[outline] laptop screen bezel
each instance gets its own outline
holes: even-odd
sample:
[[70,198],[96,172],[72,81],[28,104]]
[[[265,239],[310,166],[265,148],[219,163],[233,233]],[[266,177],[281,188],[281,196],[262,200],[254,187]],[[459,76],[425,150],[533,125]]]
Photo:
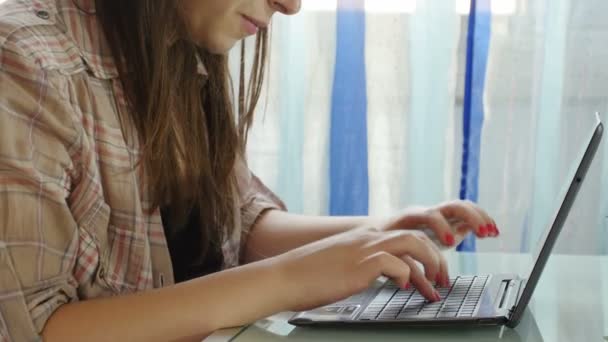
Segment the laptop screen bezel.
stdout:
[[553,222],[532,270],[528,278],[524,283],[524,288],[519,298],[514,307],[508,326],[514,327],[518,324],[529,302],[548,259],[567,218],[573,204],[584,179],[589,169],[602,140],[603,130],[603,125],[598,114],[596,112],[596,124],[584,154],[574,175],[564,198],[554,218]]

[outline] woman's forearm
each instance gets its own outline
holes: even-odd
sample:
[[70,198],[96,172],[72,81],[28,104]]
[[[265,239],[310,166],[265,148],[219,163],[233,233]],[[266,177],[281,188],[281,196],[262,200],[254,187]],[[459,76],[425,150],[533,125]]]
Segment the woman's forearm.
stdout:
[[217,329],[242,325],[281,311],[289,310],[282,295],[288,292],[278,273],[274,269],[273,260],[265,260],[165,288],[135,294],[102,299],[97,299],[64,305],[53,314],[45,326],[43,333],[44,341],[52,342],[87,341],[199,341]]
[[249,234],[246,246],[245,257],[245,262],[251,262],[278,255],[306,244],[331,236],[344,232],[371,221],[372,219],[368,217],[335,217],[309,216],[293,214],[277,210],[270,210],[263,214],[259,219]]

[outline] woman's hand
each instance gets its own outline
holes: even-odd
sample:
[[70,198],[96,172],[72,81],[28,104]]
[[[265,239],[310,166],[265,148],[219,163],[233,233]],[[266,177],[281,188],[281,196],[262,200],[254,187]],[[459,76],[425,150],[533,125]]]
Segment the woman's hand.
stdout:
[[388,219],[377,220],[386,230],[396,230],[400,229],[411,230],[418,230],[429,229],[433,231],[439,241],[450,248],[461,243],[467,235],[472,232],[479,238],[491,237],[495,237],[500,234],[495,222],[486,212],[473,202],[469,201],[451,201],[432,207],[414,207],[406,209],[402,212]]
[[[383,275],[392,279],[398,286],[407,287],[410,281],[415,282],[418,289],[428,300],[436,301],[440,299],[430,280],[447,277],[446,263],[438,249],[426,235],[402,230],[389,230],[384,227],[362,227],[306,245],[276,257],[274,261],[285,283],[291,284],[285,296],[289,310],[298,311],[310,309],[333,303],[365,290],[374,280]],[[423,273],[414,261],[421,263],[424,269]]]

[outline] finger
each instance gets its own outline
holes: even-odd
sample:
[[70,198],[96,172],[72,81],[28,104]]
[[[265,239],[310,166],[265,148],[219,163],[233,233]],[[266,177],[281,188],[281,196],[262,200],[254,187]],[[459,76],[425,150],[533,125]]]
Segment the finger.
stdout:
[[387,237],[378,241],[374,247],[380,251],[384,251],[399,257],[407,255],[420,262],[424,267],[427,279],[433,281],[439,272],[440,262],[437,254],[432,247],[433,242],[424,234],[418,235],[403,231],[396,231],[394,232],[386,233]]
[[488,236],[494,237],[499,235],[499,233],[494,221],[486,211],[476,204],[472,202],[468,201],[463,202],[471,208],[471,209],[476,211],[483,219],[486,224],[486,228],[488,233]]
[[[494,237],[499,236],[500,234],[500,232],[498,228],[494,219],[488,215],[489,224],[488,226],[490,231],[490,235]],[[487,215],[487,212],[483,211],[484,210],[480,208],[480,210]]]
[[438,286],[443,287],[449,287],[449,278],[450,280],[447,261],[445,257],[439,248],[433,243],[431,246],[436,252],[439,258],[439,265],[440,263],[438,275],[436,277],[435,281]]
[[376,279],[378,276],[383,275],[391,279],[394,283],[403,288],[404,288],[409,284],[411,271],[409,265],[399,258],[389,253],[381,251],[371,255],[364,260],[361,265],[367,275],[371,275],[370,279]]
[[466,222],[460,222],[455,225],[455,227],[456,233],[462,235],[468,234],[469,232],[475,230]]
[[498,236],[500,235],[500,231],[494,219],[490,219],[492,220],[492,225],[494,229],[496,235],[494,236]]
[[428,209],[423,211],[405,216],[398,224],[405,227],[418,227],[422,226],[427,227],[434,232],[440,242],[449,247],[455,246],[455,239],[450,224],[442,214],[437,209]]
[[455,245],[455,240],[452,228],[450,224],[444,215],[438,210],[431,210],[429,214],[427,223],[428,227],[432,229],[435,233],[445,245],[451,247]]
[[405,255],[402,259],[410,268],[410,281],[420,293],[420,294],[426,298],[430,301],[436,301],[440,300],[440,296],[433,286],[431,282],[426,279],[422,271],[411,257]]
[[445,217],[452,218],[459,218],[463,220],[467,223],[472,227],[478,237],[483,237],[487,236],[487,230],[486,223],[481,216],[476,210],[471,209],[469,205],[466,204],[462,201],[454,201],[440,206],[439,210]]

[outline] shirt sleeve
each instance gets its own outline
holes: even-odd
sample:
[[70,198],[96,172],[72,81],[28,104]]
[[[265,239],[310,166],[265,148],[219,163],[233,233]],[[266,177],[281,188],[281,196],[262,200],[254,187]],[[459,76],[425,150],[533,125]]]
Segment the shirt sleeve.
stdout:
[[52,76],[18,50],[6,45],[0,46],[0,341],[31,341],[38,340],[47,320],[57,308],[66,303],[77,300],[77,285],[73,275],[78,247],[78,228],[68,204],[71,182],[75,167],[71,157],[79,153],[73,118],[73,110],[60,92],[60,75]]
[[248,167],[245,162],[239,161],[237,168],[239,183],[239,189],[241,202],[240,209],[241,226],[240,248],[241,252],[239,258],[242,262],[244,249],[250,231],[258,219],[265,211],[273,209],[286,211],[287,209],[283,201],[264,184]]
[[286,211],[287,209],[285,205],[279,197],[275,194],[254,174],[250,172],[251,177],[247,194],[243,201],[243,205],[241,207],[241,215],[243,227],[244,230],[249,231],[263,212],[270,209],[273,209]]

